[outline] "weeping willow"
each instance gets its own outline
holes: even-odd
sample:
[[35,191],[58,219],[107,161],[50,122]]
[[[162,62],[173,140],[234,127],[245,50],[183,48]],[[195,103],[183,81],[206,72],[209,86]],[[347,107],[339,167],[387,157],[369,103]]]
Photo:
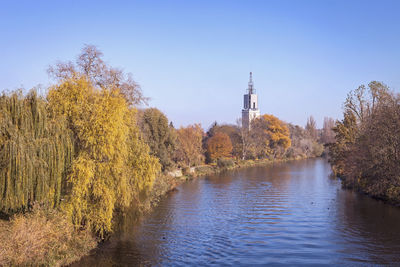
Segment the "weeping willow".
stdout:
[[61,117],[52,117],[46,109],[47,105],[46,101],[37,95],[34,90],[25,96],[20,92],[0,95],[0,211],[8,214],[18,211],[28,209],[35,201],[53,206],[57,206],[60,202],[65,188],[67,173],[72,161],[74,148],[73,140],[65,120]]

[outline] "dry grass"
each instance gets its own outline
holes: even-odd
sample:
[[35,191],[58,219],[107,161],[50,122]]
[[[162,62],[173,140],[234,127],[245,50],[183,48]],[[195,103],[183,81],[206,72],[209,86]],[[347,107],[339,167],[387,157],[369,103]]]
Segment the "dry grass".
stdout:
[[96,247],[97,243],[88,230],[75,230],[71,222],[61,213],[54,210],[47,210],[43,208],[35,208],[33,212],[14,216],[10,221],[0,221],[0,266],[36,266],[40,265],[45,266],[60,266],[68,264],[79,259],[83,256],[88,254],[90,250]]

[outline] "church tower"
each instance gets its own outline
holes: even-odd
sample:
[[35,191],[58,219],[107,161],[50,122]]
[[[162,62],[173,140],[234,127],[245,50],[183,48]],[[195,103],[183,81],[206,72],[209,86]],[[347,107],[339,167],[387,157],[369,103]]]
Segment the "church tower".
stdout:
[[242,110],[242,126],[246,128],[250,129],[250,125],[252,120],[260,116],[260,111],[258,108],[258,100],[256,92],[254,86],[252,76],[252,72],[250,72],[250,77],[248,85],[247,94],[244,95],[244,107]]

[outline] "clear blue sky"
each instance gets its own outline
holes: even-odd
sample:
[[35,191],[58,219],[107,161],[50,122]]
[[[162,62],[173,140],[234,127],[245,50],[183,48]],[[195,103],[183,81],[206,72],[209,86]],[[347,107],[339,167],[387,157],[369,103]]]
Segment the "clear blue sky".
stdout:
[[304,126],[308,116],[313,115],[321,127],[324,115],[340,119],[342,104],[348,91],[372,80],[382,81],[398,92],[400,85],[400,1],[330,1],[326,0],[310,1],[216,1],[34,1],[2,0],[0,6],[0,89],[14,89],[23,86],[26,90],[38,84],[49,85],[46,68],[57,61],[74,59],[84,44],[94,44],[103,52],[108,63],[132,73],[146,95],[152,98],[150,105],[160,108],[177,126],[200,122],[205,129],[214,121],[232,123],[241,115],[243,94],[247,86],[248,74],[252,70],[262,113],[274,114],[283,120]]

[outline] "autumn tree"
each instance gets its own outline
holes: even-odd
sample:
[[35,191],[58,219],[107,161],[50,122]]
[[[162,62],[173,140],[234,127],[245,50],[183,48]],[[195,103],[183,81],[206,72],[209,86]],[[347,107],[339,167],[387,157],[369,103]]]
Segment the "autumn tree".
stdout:
[[173,158],[175,152],[176,144],[176,138],[175,130],[173,126],[169,126],[168,119],[162,112],[155,108],[150,108],[140,112],[139,121],[139,125],[145,141],[149,145],[150,149],[152,155],[156,156],[160,161],[163,170],[169,169],[174,165]]
[[58,62],[54,65],[49,67],[48,72],[50,76],[56,79],[56,81],[65,80],[73,78],[78,74],[81,76],[85,76],[93,87],[99,89],[108,88],[118,88],[119,92],[126,100],[130,106],[136,106],[140,104],[147,103],[148,98],[144,97],[140,87],[133,79],[132,74],[123,72],[122,70],[110,66],[105,63],[103,59],[103,53],[93,45],[85,45],[80,54],[76,59],[75,62],[70,61],[64,62]]
[[321,137],[321,142],[325,144],[333,143],[335,140],[335,134],[333,130],[334,126],[335,126],[335,122],[332,118],[326,117],[325,116],[324,120],[322,132]]
[[355,155],[352,151],[357,143],[361,130],[365,125],[366,119],[372,117],[379,103],[382,104],[387,102],[394,97],[392,97],[387,86],[379,82],[373,81],[367,86],[362,85],[348,94],[344,104],[343,120],[337,121],[335,126],[333,129],[335,133],[335,142],[330,147],[331,162],[334,170],[338,175],[343,175],[346,171],[346,167],[351,160],[352,155]]
[[186,166],[190,167],[204,162],[204,158],[202,146],[203,133],[203,129],[201,128],[200,124],[193,124],[195,125],[190,125],[186,127],[182,127],[177,130],[177,149],[175,158],[177,162]]
[[157,159],[149,155],[149,148],[140,137],[136,121],[136,109],[132,107],[142,98],[141,94],[137,94],[133,85],[127,80],[123,81],[123,74],[105,65],[96,49],[85,47],[75,66],[71,63],[57,65],[52,71],[59,76],[58,83],[50,88],[48,95],[49,109],[56,116],[64,116],[74,136],[75,142],[75,155],[68,179],[69,193],[64,209],[72,218],[75,224],[89,226],[102,237],[112,230],[112,220],[115,210],[123,210],[134,200],[138,201],[140,196],[151,188],[154,178],[160,167]]
[[399,137],[400,121],[400,100],[399,96],[390,91],[388,87],[382,83],[373,81],[367,86],[361,86],[355,90],[350,92],[345,102],[344,109],[344,116],[343,120],[337,122],[334,129],[335,133],[335,143],[330,145],[330,154],[332,167],[336,174],[341,177],[344,185],[359,190],[372,196],[388,200],[397,204],[400,203],[400,189],[399,176],[400,170],[398,162],[400,158],[400,141]]
[[[207,135],[204,141],[204,147],[207,151],[207,146],[208,140],[214,136],[215,134],[219,132],[228,135],[232,144],[232,155],[238,159],[242,159],[243,152],[241,130],[237,125],[223,124],[219,124],[215,123],[214,122],[208,131],[207,130]],[[208,155],[208,150],[206,154]]]
[[373,81],[367,85],[369,86],[362,85],[357,88],[349,93],[344,104],[344,113],[351,114],[357,119],[357,123],[364,123],[365,119],[369,117],[373,114],[379,103],[383,103],[391,99],[392,97],[388,87],[384,84],[376,81]]
[[358,133],[358,128],[356,118],[353,113],[349,112],[344,114],[343,120],[337,121],[335,127],[332,129],[335,133],[335,142],[329,146],[330,160],[334,173],[338,175],[343,175],[344,171],[347,160],[347,158],[350,154],[357,137]]
[[291,145],[288,149],[286,153],[287,157],[290,158],[306,158],[311,156],[313,149],[313,142],[309,136],[308,135],[304,128],[298,125],[288,124],[289,131],[290,133]]
[[250,132],[248,128],[243,126],[242,119],[240,118],[236,120],[237,129],[238,127],[239,131],[241,144],[240,142],[240,148],[241,152],[240,155],[242,160],[250,158],[252,148],[253,148],[250,136]]
[[260,117],[253,120],[251,124],[250,136],[252,144],[253,149],[256,157],[261,158],[269,157],[276,158],[281,157],[285,153],[286,149],[290,147],[291,143],[289,130],[285,123],[280,120],[276,117],[272,115],[265,114]]
[[226,134],[222,132],[216,132],[212,137],[208,139],[207,146],[207,151],[209,154],[212,160],[215,160],[219,158],[230,157],[232,152],[232,145],[230,137]]
[[352,164],[357,167],[346,166],[346,172],[347,182],[366,193],[399,204],[400,202],[400,100],[399,96],[379,100],[375,104],[374,109],[367,119],[366,118],[360,130],[359,136],[353,149],[348,164]]
[[313,140],[317,140],[318,136],[316,125],[316,122],[313,116],[310,116],[307,120],[307,122],[305,128],[305,129],[307,133]]
[[318,142],[310,136],[306,130],[302,127],[298,125],[288,124],[288,126],[290,133],[291,145],[288,149],[285,155],[289,158],[297,158],[295,159],[304,158],[317,157],[321,156],[324,150],[323,145]]

